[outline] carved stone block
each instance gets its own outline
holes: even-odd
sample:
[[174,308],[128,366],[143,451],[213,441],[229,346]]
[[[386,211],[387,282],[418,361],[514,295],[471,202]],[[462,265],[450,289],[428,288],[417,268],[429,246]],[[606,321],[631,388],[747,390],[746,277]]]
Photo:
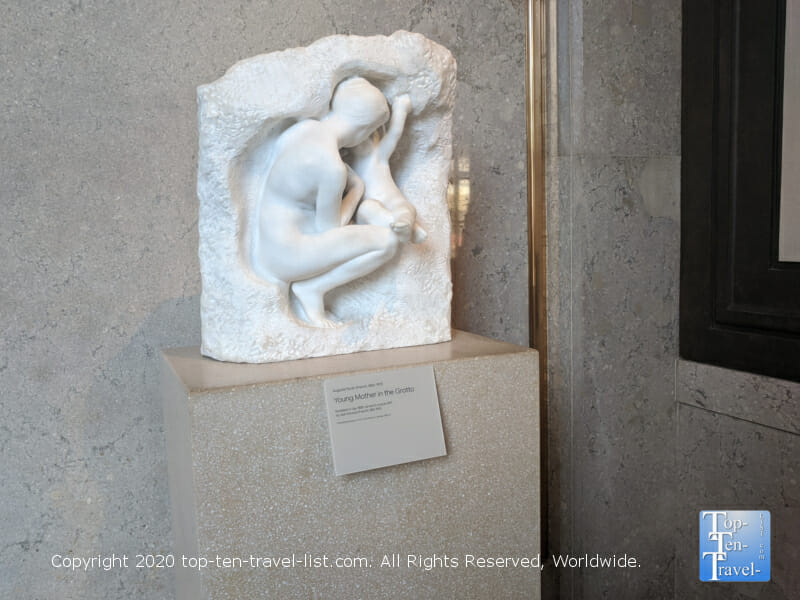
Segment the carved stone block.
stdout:
[[[218,81],[198,87],[199,151],[198,176],[200,259],[203,286],[201,308],[203,354],[223,361],[268,362],[440,342],[450,340],[450,227],[446,197],[451,151],[451,126],[455,87],[455,61],[446,49],[420,35],[401,31],[387,37],[331,36],[306,47],[253,57],[236,64]],[[343,132],[331,103],[338,89],[352,84],[353,78],[366,81],[365,90],[379,90],[386,109],[369,125]],[[395,132],[385,169],[398,201],[382,198],[365,168],[364,144],[385,144]],[[335,224],[325,210],[341,219]]]

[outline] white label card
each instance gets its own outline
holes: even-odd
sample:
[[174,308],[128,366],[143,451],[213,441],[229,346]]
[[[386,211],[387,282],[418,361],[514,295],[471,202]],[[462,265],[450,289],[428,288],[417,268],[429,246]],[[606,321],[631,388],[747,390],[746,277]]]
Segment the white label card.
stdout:
[[324,388],[335,471],[336,475],[342,475],[435,457],[447,455],[432,365],[327,379],[324,383]]

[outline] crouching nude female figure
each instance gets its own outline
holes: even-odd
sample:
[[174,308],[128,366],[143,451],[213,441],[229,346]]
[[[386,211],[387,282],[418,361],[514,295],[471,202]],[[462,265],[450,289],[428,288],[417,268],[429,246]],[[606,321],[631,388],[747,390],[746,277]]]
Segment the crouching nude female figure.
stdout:
[[320,120],[306,119],[294,124],[279,136],[275,143],[273,158],[259,205],[251,249],[251,263],[255,273],[265,279],[286,284],[305,314],[297,315],[316,327],[331,327],[339,325],[325,310],[324,297],[328,291],[368,274],[387,262],[396,254],[400,241],[397,235],[390,227],[370,224],[349,224],[364,193],[364,183],[340,157],[340,148],[351,148],[363,142],[389,118],[389,109],[384,95],[365,79],[356,77],[341,82],[333,95],[330,112]]

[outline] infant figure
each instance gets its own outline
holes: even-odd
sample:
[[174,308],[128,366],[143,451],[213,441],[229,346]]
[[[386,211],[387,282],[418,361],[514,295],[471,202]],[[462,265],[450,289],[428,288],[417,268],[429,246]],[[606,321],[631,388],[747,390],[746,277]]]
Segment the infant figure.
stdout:
[[400,139],[411,104],[410,95],[404,94],[396,99],[392,105],[391,117],[388,129],[382,137],[377,131],[368,139],[352,149],[352,167],[355,172],[364,182],[365,188],[363,199],[358,206],[355,217],[356,223],[390,227],[395,233],[400,241],[406,242],[421,243],[426,239],[427,233],[416,221],[416,209],[405,197],[396,184],[390,171],[389,160]]

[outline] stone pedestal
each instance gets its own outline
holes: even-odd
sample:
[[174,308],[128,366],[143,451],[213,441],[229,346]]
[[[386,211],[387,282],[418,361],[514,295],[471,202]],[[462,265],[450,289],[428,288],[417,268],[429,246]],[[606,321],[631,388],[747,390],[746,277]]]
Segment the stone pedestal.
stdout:
[[[481,566],[481,560],[536,558],[540,548],[538,363],[535,351],[454,330],[453,341],[439,344],[259,365],[224,363],[202,357],[198,348],[165,350],[162,375],[175,546],[177,597],[181,599],[238,600],[244,598],[527,598],[540,598],[540,569],[520,566]],[[322,383],[328,377],[423,364],[433,365],[448,456],[340,477],[334,475]]]

